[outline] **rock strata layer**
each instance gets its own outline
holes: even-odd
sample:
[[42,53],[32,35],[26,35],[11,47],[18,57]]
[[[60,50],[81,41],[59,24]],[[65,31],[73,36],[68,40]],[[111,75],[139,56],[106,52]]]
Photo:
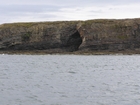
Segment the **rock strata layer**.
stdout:
[[95,19],[97,20],[79,21],[70,21],[50,22],[28,23],[20,23],[4,24],[0,25],[0,51],[6,50],[10,51],[11,50],[42,50],[49,50],[55,53],[58,52],[70,52],[79,51],[83,52],[94,51],[106,51],[104,50],[111,51],[123,51],[128,49],[131,50],[139,49],[140,47],[140,19],[122,19],[118,20],[104,19]]

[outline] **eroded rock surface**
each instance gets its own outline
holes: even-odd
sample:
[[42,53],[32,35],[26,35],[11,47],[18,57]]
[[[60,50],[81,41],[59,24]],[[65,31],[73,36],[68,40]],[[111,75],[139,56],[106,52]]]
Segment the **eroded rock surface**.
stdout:
[[0,25],[0,50],[46,50],[59,49],[57,50],[52,50],[60,52],[58,51],[70,52],[79,50],[84,52],[85,51],[107,50],[112,51],[120,51],[128,49],[132,49],[140,48],[140,19],[130,19],[116,20],[112,20],[100,19],[100,20],[78,21],[71,21],[53,22],[31,23],[22,23],[4,24]]

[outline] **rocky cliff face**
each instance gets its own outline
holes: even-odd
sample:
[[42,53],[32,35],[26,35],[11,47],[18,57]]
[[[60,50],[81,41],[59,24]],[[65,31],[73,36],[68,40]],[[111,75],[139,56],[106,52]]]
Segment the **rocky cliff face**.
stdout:
[[[140,48],[140,19],[136,19],[114,20],[108,20],[100,19],[100,20],[78,21],[71,21],[53,22],[31,23],[20,23],[6,24],[0,25],[0,50],[52,50],[56,52],[63,51],[68,51],[68,52],[80,50],[81,51],[86,51],[105,50],[114,51],[119,50],[132,49]],[[53,49],[57,49],[58,50],[53,50]]]

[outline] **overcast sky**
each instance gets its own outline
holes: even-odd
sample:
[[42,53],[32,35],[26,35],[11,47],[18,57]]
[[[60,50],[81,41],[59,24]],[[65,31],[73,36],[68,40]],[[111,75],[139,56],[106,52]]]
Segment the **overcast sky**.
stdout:
[[31,22],[50,21],[69,20],[81,20],[96,19],[100,19],[104,18],[109,19],[114,19],[133,18],[139,18],[140,16],[140,0],[0,0],[0,24],[6,23],[21,22]]

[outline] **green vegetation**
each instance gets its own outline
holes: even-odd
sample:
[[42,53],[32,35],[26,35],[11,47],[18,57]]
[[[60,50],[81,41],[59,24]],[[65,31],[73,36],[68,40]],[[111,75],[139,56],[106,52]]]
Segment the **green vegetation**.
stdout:
[[102,25],[115,23],[115,20],[111,19],[97,19],[93,20],[88,20],[83,22],[83,26],[89,27],[90,26],[94,24],[101,24]]
[[26,41],[25,42],[29,41],[32,33],[30,32],[28,32],[24,34],[20,37],[22,37],[22,41]]
[[35,25],[60,25],[60,26],[65,24],[70,25],[74,25],[79,23],[80,22],[82,21],[55,21],[53,22],[29,22],[25,23],[27,22],[17,23],[8,23],[2,24],[1,23],[0,28],[4,28],[2,29],[6,28],[10,28],[15,27],[15,28],[22,27],[29,28]]
[[18,24],[17,25],[17,26],[30,27],[36,24],[34,23],[20,23]]
[[120,35],[116,38],[123,40],[126,40],[128,37],[125,35]]
[[8,23],[0,25],[1,28],[6,28],[19,27],[27,27],[28,28],[32,26],[37,24],[38,23],[34,23],[30,22],[31,23],[10,23],[6,24]]
[[125,29],[128,27],[123,24],[115,24],[114,27],[116,29],[122,29],[120,30]]

